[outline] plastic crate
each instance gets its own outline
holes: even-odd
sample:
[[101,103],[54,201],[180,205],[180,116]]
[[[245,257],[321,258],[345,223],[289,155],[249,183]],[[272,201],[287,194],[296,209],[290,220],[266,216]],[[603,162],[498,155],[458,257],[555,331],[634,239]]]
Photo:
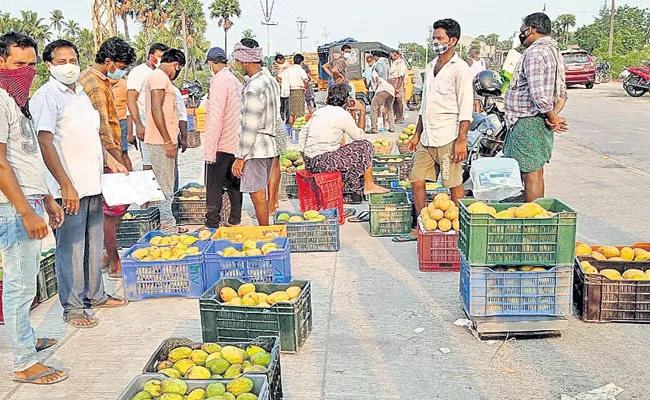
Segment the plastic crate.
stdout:
[[[445,193],[449,194],[449,189],[443,187],[439,181],[437,184],[441,185],[434,189],[426,189],[426,202],[430,202],[434,201],[435,196],[440,193]],[[412,189],[406,189],[400,186],[398,182],[393,182],[391,188],[392,191],[399,189],[404,190],[407,194],[409,201],[413,203],[413,196]],[[427,185],[433,184],[434,183],[428,182]]]
[[284,211],[277,211],[274,218],[275,223],[285,225],[289,239],[291,252],[326,252],[337,251],[340,249],[339,216],[337,208],[321,211],[321,214],[328,219],[321,222],[311,222],[307,221],[298,223],[289,223],[286,221],[278,221],[279,214],[287,214],[291,216],[301,216],[304,214]]
[[408,199],[407,194],[404,191],[392,192],[385,194],[369,195],[370,225],[370,232],[371,236],[394,236],[404,234],[410,232],[412,228],[412,206]]
[[465,258],[461,256],[460,289],[461,295],[466,313],[471,317],[486,316],[566,316],[572,314],[573,274],[573,265],[552,267],[545,272],[499,272],[485,266],[471,266]]
[[[0,325],[4,324],[3,304],[2,299],[3,285],[3,281],[4,280],[0,279]],[[35,296],[33,301],[31,307],[32,310],[37,307],[39,303],[39,299],[37,294],[37,296]]]
[[130,257],[134,250],[151,247],[147,244],[136,244],[125,253],[122,258],[122,272],[125,297],[130,300],[141,300],[149,298],[176,297],[199,298],[205,290],[203,265],[204,261],[204,253],[210,242],[198,242],[194,245],[202,252],[198,255],[187,256],[181,260],[149,261],[139,261]]
[[[645,270],[650,267],[650,261],[627,261],[595,260],[595,258],[582,256],[580,260],[586,260],[590,262],[597,261],[600,268],[598,269],[617,269],[621,266],[625,267],[628,269],[634,268],[635,269]],[[629,247],[633,249],[641,249],[650,252],[650,243],[642,242],[626,246],[619,245],[613,246],[620,250],[625,247]],[[590,245],[592,251],[596,252],[602,245]],[[576,248],[580,243],[581,242],[576,242]]]
[[343,200],[344,204],[348,204],[353,205],[362,204],[364,200],[364,196],[362,192],[355,192],[343,190]]
[[222,288],[226,286],[236,290],[245,282],[234,279],[222,279],[205,293],[199,301],[203,339],[206,342],[239,342],[253,339],[259,336],[279,336],[281,352],[297,352],[305,342],[312,330],[312,320],[311,285],[310,281],[297,280],[286,284],[256,284],[256,291],[270,294],[276,291],[284,290],[292,286],[299,286],[302,290],[300,295],[293,303],[277,303],[268,308],[226,305],[220,302],[219,293]]
[[298,187],[301,211],[316,210],[322,210],[334,208],[339,209],[339,225],[345,224],[345,215],[343,207],[343,185],[340,172],[330,172],[318,174],[312,174],[306,171],[300,171],[296,173],[296,179]]
[[[150,240],[156,236],[166,237],[173,236],[162,231],[157,230],[148,232],[141,237],[137,242],[139,244],[148,244]],[[206,241],[210,239],[216,233],[217,229],[211,228],[204,228],[200,230],[207,230],[211,232],[210,236],[206,239],[201,241]],[[192,236],[198,239],[199,230],[191,233],[181,234],[177,234],[177,236],[186,235]],[[190,246],[195,246],[198,241]],[[164,247],[163,245],[158,247]]]
[[[272,239],[272,242],[277,244],[280,250],[272,252],[266,255],[245,257],[224,257],[217,253],[228,247],[233,247],[240,250],[243,245],[226,240],[213,241],[205,254],[205,280],[208,287],[224,278],[237,279],[252,283],[287,283],[291,281],[291,261],[289,240],[284,237]],[[261,241],[257,243],[258,249],[269,241]]]
[[[460,200],[460,226],[459,249],[472,265],[540,265],[544,266],[573,265],[576,230],[576,212],[560,200],[549,198],[534,201],[545,209],[555,213],[553,217],[536,219],[528,218],[498,219],[488,214],[469,213],[468,207],[477,200],[464,199]],[[521,203],[490,203],[498,212],[521,205]]]
[[[223,346],[228,345],[237,347],[244,350],[249,346],[254,345],[262,348],[271,355],[271,360],[265,371],[251,373],[247,373],[250,375],[265,375],[269,381],[270,397],[271,400],[279,400],[283,398],[283,392],[281,378],[280,351],[280,344],[279,337],[266,337],[262,336],[250,341],[235,343],[218,343]],[[143,374],[153,373],[157,373],[157,364],[168,359],[169,353],[174,349],[178,347],[185,346],[194,349],[199,349],[203,343],[198,343],[186,338],[170,338],[164,340],[154,353],[142,371]]]
[[590,257],[576,257],[574,269],[575,273],[575,296],[577,308],[582,320],[586,322],[627,322],[650,323],[650,281],[626,280],[612,280],[598,274],[585,274],[580,265],[581,261],[586,260],[598,270],[607,269],[614,269],[622,273],[626,270],[632,268],[647,271],[650,267],[650,263],[644,262],[616,262],[596,260]]
[[413,154],[397,154],[389,155],[375,154],[372,164],[373,168],[375,167],[380,168],[387,168],[395,166],[399,168],[399,178],[402,180],[409,180],[411,170],[413,161]]
[[460,255],[457,244],[459,234],[455,231],[443,233],[444,232],[428,232],[423,229],[422,225],[421,216],[418,219],[418,231],[417,244],[419,267],[420,271],[427,272],[458,272],[460,269]]
[[386,167],[378,168],[374,167],[372,168],[373,174],[372,173],[373,180],[377,185],[388,189],[392,188],[393,184],[399,184],[400,176],[400,168],[395,166],[391,168],[397,168],[397,171],[393,173],[387,174],[378,174],[381,172],[390,171],[391,167]]
[[118,248],[129,248],[139,240],[142,236],[148,232],[160,229],[160,213],[158,207],[150,207],[146,210],[129,210],[128,213],[132,215],[133,219],[122,219],[117,235],[117,240]]
[[279,225],[272,225],[270,226],[256,226],[234,227],[222,227],[218,229],[212,237],[212,240],[226,240],[237,243],[241,243],[249,239],[257,242],[262,241],[268,241],[280,237],[287,237],[287,230],[285,226]]
[[55,266],[55,252],[53,251],[41,259],[39,271],[37,278],[37,295],[39,303],[44,302],[58,294],[58,285]]
[[278,195],[281,200],[288,199],[293,199],[298,198],[298,189],[295,174],[283,172],[281,176],[279,191]]
[[[153,379],[161,380],[168,379],[165,375],[159,374],[143,374],[135,377],[117,398],[117,400],[131,400],[137,393],[141,391],[145,383],[150,380]],[[271,395],[266,377],[262,375],[244,374],[244,376],[252,380],[254,384],[252,393],[256,395],[259,400],[271,400]],[[198,388],[202,388],[205,389],[211,383],[216,382],[220,382],[225,385],[233,379],[217,379],[215,380],[186,380],[188,392]]]

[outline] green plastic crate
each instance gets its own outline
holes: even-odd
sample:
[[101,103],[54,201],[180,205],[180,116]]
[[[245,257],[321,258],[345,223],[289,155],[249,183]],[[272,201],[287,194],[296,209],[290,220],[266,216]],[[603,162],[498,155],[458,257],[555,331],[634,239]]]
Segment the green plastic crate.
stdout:
[[[391,189],[394,182],[398,184],[400,177],[400,169],[397,165],[390,167],[372,167],[372,175],[374,183],[384,188]],[[390,172],[391,168],[394,168],[394,172],[387,174],[379,174],[388,171]]]
[[280,336],[280,347],[282,352],[297,352],[307,339],[312,330],[312,321],[311,286],[310,281],[295,280],[288,284],[255,284],[256,292],[270,294],[277,291],[282,291],[292,286],[299,286],[302,290],[300,296],[292,303],[277,303],[268,308],[245,306],[235,306],[221,303],[219,293],[223,287],[230,287],[236,290],[246,282],[236,279],[221,279],[200,298],[199,302],[201,318],[202,335],[204,342],[240,342],[254,339],[260,336]]
[[410,232],[412,228],[412,206],[405,191],[393,192],[385,194],[369,196],[370,222],[370,232],[371,236],[394,236],[404,234]]
[[[460,251],[468,260],[471,266],[522,265],[553,266],[571,265],[574,259],[576,231],[576,211],[558,199],[547,198],[534,201],[545,209],[554,212],[554,217],[536,219],[528,218],[498,219],[488,214],[469,213],[468,207],[477,200],[464,199],[460,201],[460,233],[458,246]],[[489,203],[498,212],[521,205],[523,203]]]

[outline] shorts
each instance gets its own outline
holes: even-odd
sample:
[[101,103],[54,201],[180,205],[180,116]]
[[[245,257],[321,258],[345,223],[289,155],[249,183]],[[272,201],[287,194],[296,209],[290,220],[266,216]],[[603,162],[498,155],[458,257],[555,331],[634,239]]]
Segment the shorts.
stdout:
[[124,120],[120,120],[121,138],[121,148],[122,152],[128,152],[128,124],[126,119]]
[[412,167],[410,177],[411,182],[427,181],[437,181],[440,175],[442,175],[442,183],[445,188],[452,188],[463,184],[463,172],[462,163],[456,163],[452,161],[454,154],[454,149],[455,141],[444,146],[438,147],[425,147],[419,142],[415,153]]
[[266,189],[270,179],[274,158],[265,158],[263,159],[250,159],[245,161],[243,176],[241,179],[240,190],[243,193],[254,193]]

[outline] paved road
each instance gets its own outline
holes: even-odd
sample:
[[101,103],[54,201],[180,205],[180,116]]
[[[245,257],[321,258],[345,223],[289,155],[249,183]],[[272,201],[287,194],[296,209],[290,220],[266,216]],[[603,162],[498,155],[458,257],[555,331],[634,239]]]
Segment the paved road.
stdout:
[[[648,399],[647,392],[650,326],[625,324],[593,325],[570,317],[568,330],[560,338],[511,341],[501,350],[501,342],[480,342],[464,329],[452,325],[455,320],[464,316],[458,296],[458,273],[435,274],[418,272],[415,243],[396,245],[389,240],[369,237],[367,224],[346,224],[341,228],[342,247],[339,253],[297,254],[292,257],[293,277],[313,280],[314,331],[298,355],[282,354],[282,367],[285,396],[289,400],[480,399],[559,399],[561,394],[574,395],[612,382],[626,390],[617,399]],[[579,238],[594,243],[623,243],[650,238],[648,199],[650,184],[646,142],[650,129],[642,116],[649,99],[627,99],[614,84],[589,91],[573,89],[566,113],[572,131],[557,138],[555,156],[547,171],[548,195],[561,198],[579,211]],[[75,330],[61,324],[60,307],[56,299],[40,306],[31,314],[38,333],[63,339],[58,347],[41,355],[43,360],[71,371],[71,378],[63,384],[47,388],[15,385],[10,380],[10,359],[5,340],[0,340],[0,365],[6,366],[0,376],[0,398],[15,400],[39,399],[56,400],[114,399],[130,379],[140,371],[156,347],[164,338],[184,336],[200,340],[200,319],[196,300],[162,299],[135,303],[124,309],[99,311],[100,325],[93,330]],[[199,149],[187,151],[181,161],[183,183],[201,177]],[[284,208],[297,208],[296,202],[283,204]],[[449,355],[439,351],[448,347]]]

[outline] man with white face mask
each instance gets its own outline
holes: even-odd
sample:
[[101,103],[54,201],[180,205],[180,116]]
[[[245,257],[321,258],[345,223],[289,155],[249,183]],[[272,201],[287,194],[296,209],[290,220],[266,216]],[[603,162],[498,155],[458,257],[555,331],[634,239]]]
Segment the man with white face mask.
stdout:
[[[462,162],[467,158],[467,134],[473,111],[473,75],[467,63],[460,58],[454,50],[460,38],[460,26],[454,19],[438,20],[434,25],[433,47],[438,56],[427,67],[423,89],[422,105],[415,134],[408,146],[410,151],[416,151],[410,177],[416,211],[418,216],[426,204],[426,181],[436,181],[441,177],[443,186],[450,189],[452,200],[457,203],[464,195]],[[414,232],[395,239],[399,241],[415,241]]]
[[103,148],[99,134],[99,114],[94,108],[88,96],[78,81],[80,74],[77,48],[69,41],[57,40],[44,48],[43,60],[51,76],[50,80],[35,93],[32,99],[32,109],[42,155],[49,172],[46,176],[46,182],[51,195],[60,202],[67,214],[64,223],[56,232],[56,267],[60,302],[64,310],[63,320],[75,327],[88,328],[97,325],[97,319],[84,309],[107,304],[124,306],[126,302],[111,297],[104,290],[101,267],[102,251],[104,237],[102,200],[100,180],[105,165],[113,172],[128,173],[127,169]]

